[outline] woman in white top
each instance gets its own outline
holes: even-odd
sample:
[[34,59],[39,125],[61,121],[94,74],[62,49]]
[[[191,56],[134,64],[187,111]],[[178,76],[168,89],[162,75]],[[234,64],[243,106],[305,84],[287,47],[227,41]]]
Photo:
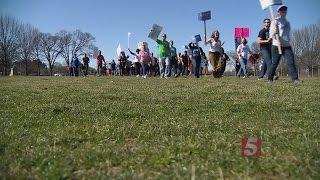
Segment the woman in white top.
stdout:
[[237,76],[240,77],[243,72],[243,78],[247,78],[248,77],[247,72],[247,61],[249,58],[249,56],[251,53],[249,46],[248,47],[246,38],[242,37],[241,39],[241,43],[237,48],[237,54],[239,58],[241,67],[239,71],[238,72]]
[[134,56],[134,60],[132,61],[134,65],[135,70],[135,74],[138,78],[140,75],[140,67],[141,67],[139,54],[140,50],[139,47],[137,50],[136,48],[136,53],[132,52],[128,47],[128,50],[130,53],[131,54]]
[[220,77],[219,74],[220,69],[219,66],[219,61],[221,54],[221,47],[222,45],[220,39],[219,40],[220,35],[219,31],[214,31],[209,39],[205,41],[205,45],[209,44],[210,45],[209,50],[209,55],[208,53],[209,60],[211,64],[213,67],[213,76],[216,78]]

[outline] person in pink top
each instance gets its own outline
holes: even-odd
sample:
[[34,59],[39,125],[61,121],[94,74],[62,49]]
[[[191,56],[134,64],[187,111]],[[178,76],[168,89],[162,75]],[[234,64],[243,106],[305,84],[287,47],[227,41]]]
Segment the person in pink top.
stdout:
[[141,51],[139,53],[139,57],[142,68],[142,77],[145,78],[147,77],[147,70],[148,70],[151,58],[147,48],[146,47],[144,43],[141,47]]
[[98,76],[101,76],[101,74],[103,63],[105,64],[106,63],[104,57],[101,53],[101,51],[99,51],[99,55],[97,57],[97,68]]

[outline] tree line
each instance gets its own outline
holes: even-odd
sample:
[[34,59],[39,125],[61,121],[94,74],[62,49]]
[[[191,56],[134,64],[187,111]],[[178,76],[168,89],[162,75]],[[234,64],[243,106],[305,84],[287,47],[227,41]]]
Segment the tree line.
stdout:
[[15,19],[9,16],[0,16],[0,71],[4,75],[8,75],[15,62],[23,62],[25,66],[25,75],[28,75],[28,68],[32,63],[30,62],[37,62],[41,65],[46,64],[50,71],[50,75],[53,75],[53,69],[58,58],[63,58],[65,62],[68,66],[74,53],[79,56],[85,53],[90,57],[94,56],[98,49],[94,44],[95,38],[90,33],[79,30],[76,30],[72,32],[62,30],[55,34],[41,32],[36,28],[29,24],[22,23]]

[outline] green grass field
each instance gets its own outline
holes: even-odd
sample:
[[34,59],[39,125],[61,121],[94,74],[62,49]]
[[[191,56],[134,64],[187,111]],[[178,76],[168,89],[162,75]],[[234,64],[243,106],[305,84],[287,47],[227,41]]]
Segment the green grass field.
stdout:
[[[221,79],[205,78],[198,79],[190,78],[164,79],[157,78],[139,79],[135,77],[91,77],[87,78],[51,77],[1,77],[0,82],[0,126],[1,130],[0,147],[0,179],[32,178],[41,179],[97,178],[142,179],[189,179],[193,177],[197,179],[227,178],[280,179],[320,179],[320,78],[305,78],[303,84],[291,84],[285,76],[272,84],[252,78],[246,79],[238,79],[234,77],[225,77]],[[240,144],[242,136],[254,136],[262,139],[262,157],[242,157],[240,153]]]

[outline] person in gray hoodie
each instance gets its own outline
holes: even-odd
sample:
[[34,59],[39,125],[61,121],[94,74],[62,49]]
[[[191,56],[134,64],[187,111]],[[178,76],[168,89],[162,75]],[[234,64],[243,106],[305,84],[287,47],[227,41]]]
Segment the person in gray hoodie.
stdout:
[[[302,82],[298,79],[298,75],[297,70],[295,64],[294,56],[290,43],[290,33],[291,27],[289,22],[286,18],[288,6],[282,5],[277,10],[279,14],[279,15],[271,25],[270,34],[271,35],[273,39],[272,44],[272,64],[270,70],[269,68],[268,77],[268,81],[269,83],[273,82],[274,76],[275,76],[275,72],[280,61],[282,55],[283,55],[287,62],[289,68],[291,79],[293,83],[298,83]],[[279,53],[278,49],[279,41],[281,46],[282,54],[280,54]],[[276,39],[276,35],[278,35],[279,39]]]

